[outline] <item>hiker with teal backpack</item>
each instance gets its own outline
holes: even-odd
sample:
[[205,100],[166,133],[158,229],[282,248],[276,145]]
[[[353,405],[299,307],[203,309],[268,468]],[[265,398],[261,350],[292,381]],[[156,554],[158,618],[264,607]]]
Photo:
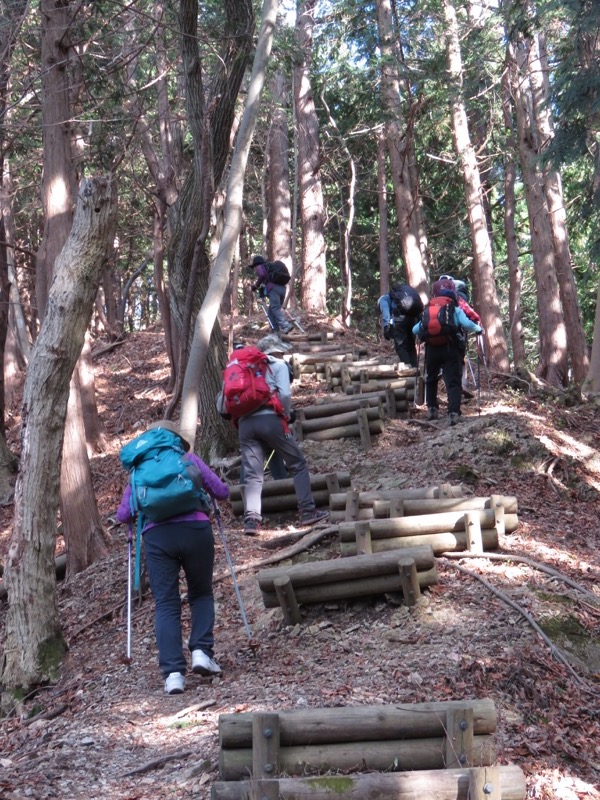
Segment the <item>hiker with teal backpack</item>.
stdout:
[[449,279],[440,279],[433,284],[431,301],[424,309],[421,319],[413,328],[413,332],[425,345],[425,399],[428,409],[428,420],[433,421],[439,419],[438,386],[440,370],[445,382],[448,400],[448,417],[450,425],[454,426],[461,417],[462,372],[465,344],[463,331],[472,331],[478,334],[484,333],[482,327],[469,319],[463,310],[459,307],[454,281]]
[[138,533],[136,543],[136,582],[139,586],[140,549],[142,541],[150,586],[155,603],[155,630],[160,666],[167,694],[178,694],[184,691],[187,665],[182,643],[181,606],[179,575],[182,568],[186,577],[188,601],[191,612],[191,630],[188,643],[193,673],[206,676],[219,676],[222,670],[214,658],[214,602],[212,585],[214,556],[214,540],[210,518],[210,498],[225,500],[229,495],[229,488],[199,457],[189,451],[190,446],[172,421],[162,420],[150,425],[146,431],[121,449],[120,459],[131,476],[116,514],[118,522],[131,524],[138,517]]
[[256,255],[248,267],[248,271],[256,270],[256,276],[252,286],[252,291],[258,291],[261,297],[268,299],[269,304],[267,311],[268,320],[273,331],[287,333],[293,328],[293,324],[287,319],[283,311],[283,305],[285,298],[287,284],[290,280],[290,274],[285,264],[280,261],[269,262],[261,255]]

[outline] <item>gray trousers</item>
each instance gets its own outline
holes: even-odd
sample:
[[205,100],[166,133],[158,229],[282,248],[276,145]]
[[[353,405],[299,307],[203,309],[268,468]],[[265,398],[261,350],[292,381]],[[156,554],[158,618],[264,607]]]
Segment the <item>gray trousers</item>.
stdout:
[[285,298],[286,288],[285,286],[274,285],[268,293],[269,304],[268,315],[274,330],[286,332],[293,326],[287,319],[282,307]]
[[281,417],[274,413],[254,413],[241,419],[238,427],[243,469],[245,478],[245,515],[261,517],[261,496],[264,477],[264,466],[265,452],[275,450],[283,459],[287,468],[293,479],[300,512],[304,513],[314,510],[315,504],[311,491],[310,480],[307,462],[292,433],[285,436]]

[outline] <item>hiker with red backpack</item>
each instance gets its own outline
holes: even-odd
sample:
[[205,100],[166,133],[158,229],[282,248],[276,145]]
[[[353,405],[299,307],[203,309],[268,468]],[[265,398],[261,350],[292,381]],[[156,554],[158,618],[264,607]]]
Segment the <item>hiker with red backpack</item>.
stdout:
[[164,688],[167,694],[181,694],[185,687],[186,661],[182,645],[181,602],[179,587],[180,569],[185,573],[191,617],[191,628],[188,645],[191,655],[192,672],[211,677],[221,675],[221,667],[213,658],[214,639],[213,630],[215,616],[212,583],[213,579],[214,541],[209,515],[209,496],[221,500],[229,498],[229,488],[200,458],[190,451],[190,445],[172,421],[161,420],[150,425],[147,430],[122,448],[120,455],[123,466],[130,471],[130,479],[116,514],[119,522],[131,525],[137,516],[139,534],[136,544],[136,564],[140,570],[137,547],[143,545],[150,586],[155,603],[155,631],[159,654],[159,666],[165,681]]
[[[480,316],[472,307],[469,302],[469,294],[467,284],[462,279],[456,279],[449,275],[442,275],[439,280],[450,280],[454,282],[458,305],[464,312],[469,319],[479,325],[481,325],[481,320]],[[468,375],[466,361],[466,355],[468,347],[467,340],[465,334],[465,340],[462,375],[462,393],[465,398],[471,398],[474,396],[470,391],[468,387]]]
[[424,309],[421,319],[413,328],[413,333],[425,343],[425,399],[428,409],[428,421],[439,419],[438,388],[439,376],[441,371],[445,382],[448,399],[448,417],[451,427],[457,423],[461,415],[461,382],[465,343],[463,331],[472,331],[478,334],[483,333],[483,327],[470,320],[458,304],[454,281],[447,279],[439,279],[433,284],[431,301]]
[[329,512],[317,510],[312,493],[307,462],[289,427],[291,412],[291,393],[290,372],[282,355],[290,349],[276,334],[269,334],[261,339],[256,347],[247,347],[233,352],[223,374],[223,388],[217,399],[217,407],[220,413],[231,418],[238,429],[245,483],[244,500],[244,534],[252,536],[258,534],[261,521],[261,499],[264,476],[264,453],[274,451],[282,457],[293,480],[298,502],[301,525],[311,525],[326,519]]
[[258,291],[263,298],[267,298],[269,303],[267,311],[267,315],[271,326],[274,331],[280,331],[287,334],[293,327],[283,312],[283,304],[286,292],[286,286],[290,279],[289,271],[282,261],[269,262],[261,255],[256,255],[249,266],[248,270],[256,270],[256,278],[252,286],[252,291]]
[[418,360],[414,335],[412,330],[416,320],[423,311],[423,303],[417,291],[408,284],[396,283],[389,292],[379,298],[378,303],[385,340],[393,339],[395,350],[401,362],[416,368],[418,364]]

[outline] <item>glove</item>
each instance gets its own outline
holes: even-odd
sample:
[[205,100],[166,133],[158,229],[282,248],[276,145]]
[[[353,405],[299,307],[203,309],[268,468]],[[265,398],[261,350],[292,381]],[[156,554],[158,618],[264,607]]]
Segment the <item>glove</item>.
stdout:
[[484,329],[480,327],[476,332],[476,335],[479,336],[483,335],[484,333]]
[[392,335],[392,327],[389,325],[385,325],[384,328],[384,339],[389,340],[393,338]]
[[295,409],[291,409],[289,414],[288,421],[291,424],[295,423],[297,416]]
[[257,285],[253,284],[251,286],[252,291],[257,291],[259,287]]
[[267,297],[267,293],[266,286],[262,285],[259,288],[259,295],[261,298],[265,298]]

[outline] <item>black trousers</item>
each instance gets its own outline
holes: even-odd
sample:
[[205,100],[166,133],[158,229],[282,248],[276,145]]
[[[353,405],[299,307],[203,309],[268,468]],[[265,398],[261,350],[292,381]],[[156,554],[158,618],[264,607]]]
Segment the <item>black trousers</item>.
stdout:
[[461,413],[460,408],[462,389],[461,381],[464,352],[462,346],[457,341],[451,341],[447,344],[435,346],[428,344],[425,350],[425,400],[428,408],[438,408],[438,390],[439,374],[441,370],[446,387],[448,399],[448,413]]
[[408,364],[416,368],[418,365],[415,338],[412,332],[412,328],[416,322],[414,317],[401,316],[394,318],[394,328],[393,337],[395,350],[401,362]]

